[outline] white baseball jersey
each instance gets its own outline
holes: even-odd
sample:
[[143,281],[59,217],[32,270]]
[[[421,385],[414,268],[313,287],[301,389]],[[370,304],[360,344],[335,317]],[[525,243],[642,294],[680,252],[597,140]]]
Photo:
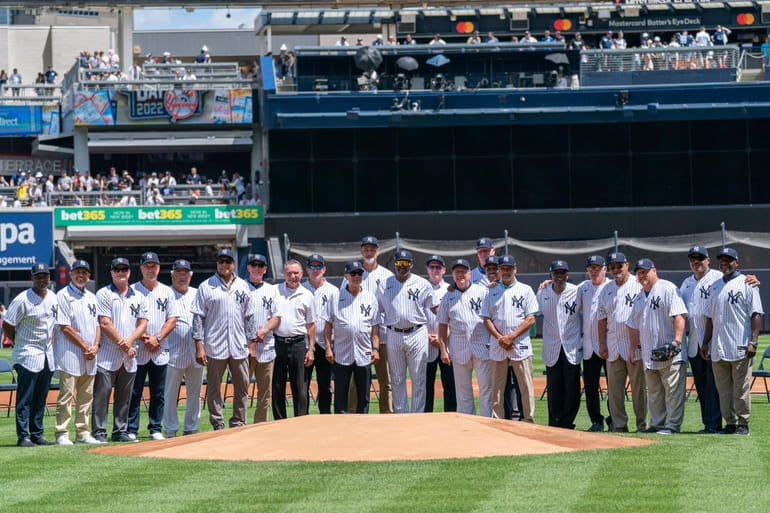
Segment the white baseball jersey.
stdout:
[[[376,298],[380,289],[384,288],[386,280],[394,274],[391,271],[381,265],[377,265],[377,267],[371,272],[364,270],[362,288],[373,294]],[[380,344],[387,344],[386,327],[384,323],[384,312],[380,308],[380,319],[377,321],[380,326]],[[347,283],[344,278],[340,288],[344,288]]]
[[[122,337],[126,337],[135,331],[138,318],[148,319],[145,297],[135,291],[132,287],[128,287],[126,294],[122,295],[112,283],[98,290],[96,295],[97,299],[97,315],[110,318],[118,334]],[[102,329],[100,345],[97,357],[97,365],[107,371],[117,371],[122,365],[128,373],[136,372],[137,366],[136,357],[129,357]],[[141,341],[134,343],[135,349]]]
[[582,292],[575,284],[567,283],[565,289],[560,293],[554,292],[552,284],[537,291],[537,297],[540,313],[543,317],[543,336],[542,357],[546,366],[553,367],[558,361],[562,347],[568,361],[573,365],[578,365],[583,357],[583,343],[581,339],[580,298]]
[[[264,282],[258,287],[251,283],[249,284],[251,289],[252,301],[254,303],[255,315],[254,320],[257,330],[263,328],[272,317],[281,315],[279,311],[281,299],[279,295],[277,286]],[[256,360],[261,363],[266,363],[275,360],[276,356],[275,349],[275,343],[273,330],[265,334],[263,342],[256,344]]]
[[176,299],[178,314],[176,326],[168,336],[167,339],[169,358],[168,364],[172,367],[179,369],[186,369],[191,363],[197,368],[201,367],[195,360],[195,354],[196,350],[192,335],[192,326],[193,322],[192,305],[196,295],[197,289],[193,287],[189,287],[186,293],[182,294],[174,289],[172,290]]
[[371,362],[372,344],[371,337],[372,327],[377,325],[380,316],[379,307],[375,296],[366,290],[361,290],[355,297],[346,287],[339,290],[337,299],[331,308],[327,309],[321,314],[324,324],[328,320],[333,326],[334,356],[335,362],[341,365],[350,365],[355,364],[360,367],[368,366]]
[[598,332],[598,304],[600,295],[602,290],[608,282],[606,279],[601,285],[594,285],[591,280],[586,280],[578,285],[579,291],[578,300],[582,314],[583,358],[587,360],[591,358],[594,354],[599,354]]
[[[141,281],[132,285],[135,291],[145,296],[148,313],[147,335],[155,335],[159,333],[164,323],[169,319],[179,317],[178,302],[175,294],[172,288],[159,282],[154,289],[150,291]],[[167,340],[163,340],[160,345],[160,349],[152,354],[141,342],[137,351],[137,365],[144,365],[151,360],[157,365],[166,365],[169,361],[169,353]]]
[[751,339],[752,331],[752,314],[756,313],[761,315],[763,311],[758,288],[752,287],[745,283],[745,276],[738,271],[726,282],[721,278],[712,284],[708,307],[708,317],[712,319],[713,328],[710,352],[712,361],[737,361],[746,357],[745,347]]
[[680,294],[688,309],[688,326],[686,332],[688,332],[687,348],[689,358],[695,357],[703,342],[708,306],[712,283],[722,278],[722,273],[711,268],[699,281],[692,275],[685,279],[680,287]]
[[385,313],[385,326],[406,329],[416,326],[427,324],[431,307],[437,306],[433,293],[433,288],[427,280],[411,273],[405,282],[400,282],[394,275],[387,279],[383,288],[377,297],[380,307]]
[[58,308],[56,296],[51,290],[47,291],[44,297],[40,297],[30,288],[21,293],[14,298],[8,308],[3,318],[3,322],[15,327],[15,338],[12,353],[13,364],[18,364],[32,372],[36,373],[43,370],[47,358],[49,370],[54,371],[54,355],[51,341]]
[[[495,288],[490,289],[482,306],[482,317],[490,319],[500,333],[504,335],[511,333],[524,321],[526,317],[536,315],[539,309],[537,299],[531,287],[518,281],[506,287],[500,280]],[[532,345],[528,330],[515,339],[511,350],[505,350],[499,346],[498,342],[490,333],[489,348],[489,359],[496,361],[502,361],[507,358],[514,360],[523,360],[532,357]]]
[[250,301],[251,296],[248,283],[239,277],[234,278],[229,288],[217,273],[199,285],[192,306],[192,313],[201,317],[203,325],[199,328],[195,323],[193,329],[193,340],[202,340],[206,355],[211,358],[222,360],[230,358],[245,360],[248,356],[248,339],[254,337],[257,331],[254,322],[254,304]]
[[488,292],[488,288],[479,284],[471,284],[465,291],[455,290],[445,294],[441,300],[437,316],[438,323],[447,325],[449,329],[447,348],[453,362],[462,365],[468,364],[474,356],[482,360],[489,360],[489,334],[483,324],[483,319],[481,315],[482,306]]
[[325,340],[323,335],[324,331],[325,321],[321,317],[328,317],[328,311],[336,301],[339,295],[339,289],[326,280],[318,289],[314,288],[308,280],[301,284],[314,295],[314,307],[316,315],[316,342],[320,347],[325,348]]
[[[629,330],[627,322],[632,312],[634,301],[642,289],[635,276],[630,275],[623,285],[619,286],[614,280],[606,284],[601,293],[599,301],[599,310],[596,320],[607,319],[607,333],[606,338],[608,350],[607,360],[612,362],[620,358],[627,361],[630,342]],[[636,348],[635,355],[636,360],[641,358],[640,348]]]
[[656,362],[651,360],[651,353],[652,349],[674,341],[674,334],[673,317],[677,315],[686,315],[687,311],[675,285],[667,280],[659,279],[647,294],[643,289],[635,298],[632,313],[627,322],[628,327],[639,330],[644,368],[652,370],[662,369],[682,359],[682,352],[674,357],[673,361]]
[[97,328],[99,324],[97,314],[97,302],[95,294],[86,289],[81,290],[71,283],[57,293],[58,309],[54,334],[54,349],[56,369],[64,372],[73,376],[96,375],[96,359],[86,360],[82,349],[68,338],[62,330],[62,326],[69,326],[74,329],[86,345],[91,348],[97,341],[96,336]]
[[[275,329],[275,335],[283,337],[292,337],[302,335],[307,336],[308,332],[307,326],[312,323],[316,323],[315,299],[312,293],[306,288],[299,286],[295,289],[288,288],[285,282],[278,285],[278,293],[282,300],[279,306],[281,321],[280,325]],[[312,345],[312,340],[307,342]]]
[[484,286],[488,286],[490,282],[485,272],[485,269],[478,264],[471,272],[471,284],[479,284]]
[[[442,281],[435,285],[431,284],[433,291],[435,303],[440,304],[442,299],[447,292],[449,286],[446,282]],[[427,326],[428,334],[438,335],[438,324],[437,315],[430,311],[428,315],[428,321]],[[429,343],[428,356],[428,361],[433,362],[439,355],[439,348],[430,344]]]

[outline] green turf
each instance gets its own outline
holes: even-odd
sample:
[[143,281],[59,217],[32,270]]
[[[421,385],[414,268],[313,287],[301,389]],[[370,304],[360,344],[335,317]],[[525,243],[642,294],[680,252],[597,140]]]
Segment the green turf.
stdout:
[[[685,434],[671,436],[641,435],[658,440],[657,444],[637,448],[566,453],[556,455],[414,462],[360,463],[261,463],[190,461],[89,455],[83,446],[16,448],[13,418],[0,413],[0,512],[15,512],[209,512],[299,511],[306,512],[469,512],[473,511],[580,512],[762,512],[768,511],[768,493],[764,487],[770,476],[770,407],[764,395],[754,395],[750,437]],[[692,432],[700,429],[698,404],[692,397],[687,403],[683,431]],[[546,402],[537,400],[536,422],[545,423]],[[578,415],[578,428],[585,429],[589,423],[584,407]],[[45,417],[47,433],[53,432],[53,417]],[[536,357],[535,374],[542,373],[542,363]],[[763,337],[760,348],[764,349],[770,337]],[[10,357],[7,351],[0,351],[0,357]]]

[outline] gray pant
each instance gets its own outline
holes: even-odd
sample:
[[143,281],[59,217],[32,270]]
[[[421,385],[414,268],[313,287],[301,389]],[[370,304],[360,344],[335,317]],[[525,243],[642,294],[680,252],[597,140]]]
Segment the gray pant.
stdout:
[[650,412],[650,426],[659,429],[666,428],[679,433],[683,419],[686,394],[686,370],[684,364],[672,364],[662,369],[654,370],[645,369],[645,379],[647,386],[648,404]]
[[229,421],[229,428],[246,425],[246,416],[248,395],[249,373],[248,358],[240,359],[230,358],[223,360],[208,358],[207,369],[207,379],[206,398],[210,423],[215,430],[224,428],[224,423],[222,410],[224,402],[221,391],[221,382],[226,369],[229,369],[233,388],[233,413]]
[[98,366],[94,384],[94,391],[92,425],[92,437],[106,437],[107,419],[110,395],[114,386],[113,413],[113,422],[112,437],[127,433],[129,405],[136,373],[127,372],[123,365],[117,371],[108,371]]

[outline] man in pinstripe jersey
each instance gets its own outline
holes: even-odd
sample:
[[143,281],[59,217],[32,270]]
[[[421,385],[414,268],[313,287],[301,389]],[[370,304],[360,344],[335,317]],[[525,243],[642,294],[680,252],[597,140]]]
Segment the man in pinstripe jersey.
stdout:
[[82,443],[99,443],[90,433],[90,419],[96,370],[96,358],[101,334],[97,316],[96,296],[86,288],[91,275],[90,264],[84,260],[77,260],[71,264],[69,285],[57,292],[58,310],[54,335],[54,348],[56,367],[60,374],[56,414],[56,442],[60,445],[72,445],[67,429],[71,418],[71,404],[74,398],[76,405],[75,425],[77,433],[76,441]]

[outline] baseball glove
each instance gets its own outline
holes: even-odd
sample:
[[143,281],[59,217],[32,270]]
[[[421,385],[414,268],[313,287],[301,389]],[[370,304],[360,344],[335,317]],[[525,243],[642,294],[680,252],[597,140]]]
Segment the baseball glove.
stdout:
[[653,349],[651,352],[651,360],[660,362],[667,361],[671,359],[675,356],[681,352],[681,348],[673,343],[667,343],[663,345]]

